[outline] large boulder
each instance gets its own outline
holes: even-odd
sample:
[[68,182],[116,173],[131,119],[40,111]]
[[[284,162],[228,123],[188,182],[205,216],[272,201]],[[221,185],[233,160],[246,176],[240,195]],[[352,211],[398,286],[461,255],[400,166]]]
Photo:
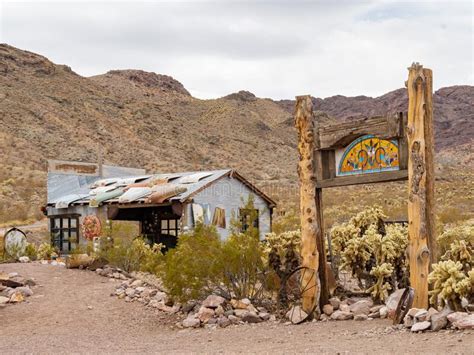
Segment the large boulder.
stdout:
[[8,297],[0,296],[0,304],[4,304],[8,303],[10,299]]
[[225,299],[223,297],[216,295],[210,295],[202,302],[202,306],[209,308],[213,308],[214,309],[224,304],[225,303]]

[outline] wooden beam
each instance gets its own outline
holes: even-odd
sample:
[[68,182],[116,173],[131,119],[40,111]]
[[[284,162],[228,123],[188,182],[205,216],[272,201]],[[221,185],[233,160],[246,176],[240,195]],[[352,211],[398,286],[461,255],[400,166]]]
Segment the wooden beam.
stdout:
[[315,141],[313,107],[311,96],[296,96],[295,123],[298,133],[298,149],[299,155],[298,172],[300,183],[300,201],[301,233],[302,245],[301,249],[302,265],[315,271],[312,273],[304,273],[301,283],[303,289],[302,300],[302,304],[303,310],[307,313],[312,313],[319,304],[320,284],[318,271],[319,267],[319,255],[317,245],[318,237],[322,239],[322,232],[321,225],[318,223],[320,219],[320,212],[317,208],[316,201],[315,149]]
[[317,181],[317,187],[320,188],[339,187],[344,186],[364,184],[377,183],[407,180],[408,178],[408,170],[395,170],[393,171],[387,171],[376,173],[370,173],[354,175],[340,176],[334,178]]
[[354,120],[349,120],[346,122],[338,123],[319,127],[316,134],[319,135],[320,145],[319,149],[329,149],[333,148],[344,147],[355,139],[363,135],[371,134],[383,139],[398,138],[402,136],[402,132],[400,130],[400,116],[396,115],[396,116],[366,118]]
[[413,307],[428,309],[428,283],[427,279],[431,262],[435,257],[435,234],[433,209],[434,183],[434,166],[433,162],[434,150],[432,103],[432,71],[417,63],[413,63],[409,70],[407,85],[409,99],[407,132],[408,148],[408,187],[409,191],[408,212],[408,218],[410,281],[411,286],[415,289]]

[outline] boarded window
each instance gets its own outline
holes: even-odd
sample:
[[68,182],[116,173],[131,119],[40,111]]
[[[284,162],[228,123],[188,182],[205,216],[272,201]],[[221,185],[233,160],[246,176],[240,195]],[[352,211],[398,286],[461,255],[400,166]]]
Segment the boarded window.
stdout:
[[221,228],[226,228],[225,211],[225,210],[219,207],[216,207],[214,211],[213,220],[212,219],[212,224],[217,226]]

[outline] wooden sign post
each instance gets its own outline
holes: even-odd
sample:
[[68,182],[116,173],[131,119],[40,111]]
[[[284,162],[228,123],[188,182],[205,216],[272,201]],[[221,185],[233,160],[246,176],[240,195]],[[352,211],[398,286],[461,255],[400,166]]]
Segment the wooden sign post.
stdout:
[[407,131],[408,147],[408,186],[409,190],[408,213],[408,219],[410,282],[415,291],[413,307],[428,309],[428,283],[427,279],[431,262],[435,262],[436,254],[436,243],[433,202],[434,196],[434,149],[433,126],[432,93],[432,71],[417,63],[413,63],[409,70],[409,76],[406,84],[409,98]]
[[318,209],[316,197],[315,150],[314,123],[313,106],[311,96],[296,96],[295,126],[297,129],[299,138],[298,145],[299,159],[298,168],[298,172],[300,183],[300,204],[301,234],[302,248],[301,246],[302,265],[311,269],[315,273],[305,273],[301,282],[302,286],[306,290],[302,295],[302,303],[303,309],[306,313],[310,313],[319,305],[320,283],[320,279],[318,274],[319,264],[319,257],[325,259],[325,253],[319,255],[317,247],[318,238],[322,240],[321,217],[321,213]]

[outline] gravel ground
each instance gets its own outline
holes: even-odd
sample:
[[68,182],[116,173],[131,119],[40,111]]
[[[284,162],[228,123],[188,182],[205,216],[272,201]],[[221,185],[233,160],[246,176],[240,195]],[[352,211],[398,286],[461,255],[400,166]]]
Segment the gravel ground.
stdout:
[[18,272],[22,276],[35,278],[38,284],[34,289],[35,294],[23,303],[0,309],[0,354],[15,353],[138,353],[304,353],[428,353],[473,354],[474,344],[474,331],[455,332],[451,331],[416,334],[391,330],[389,320],[378,320],[361,322],[349,321],[307,323],[299,326],[290,326],[274,323],[233,326],[223,329],[210,329],[185,330],[171,329],[169,316],[155,310],[151,311],[137,303],[128,303],[110,296],[117,282],[88,271],[68,270],[62,267],[32,263],[28,264],[0,264],[0,272]]

